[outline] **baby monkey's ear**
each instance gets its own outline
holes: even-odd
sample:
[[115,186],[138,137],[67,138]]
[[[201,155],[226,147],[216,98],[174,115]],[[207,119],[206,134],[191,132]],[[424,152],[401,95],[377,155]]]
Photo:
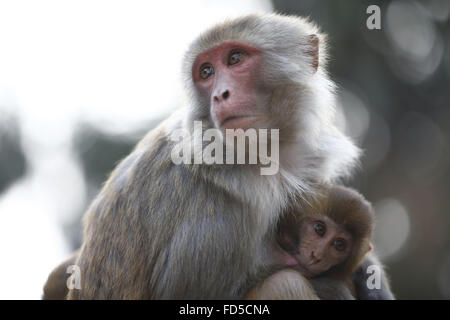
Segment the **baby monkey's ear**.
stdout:
[[371,245],[370,243],[367,245],[363,245],[363,247],[361,249],[362,254],[364,255],[372,251],[373,249],[372,243]]
[[319,63],[319,38],[314,34],[308,36],[308,44],[310,45],[310,49],[308,51],[308,56],[309,54],[312,58],[312,67],[314,68],[314,72],[317,71]]
[[300,242],[299,235],[299,230],[298,226],[294,225],[290,225],[283,223],[278,227],[277,238],[278,244],[286,251],[290,253],[294,253],[298,250],[299,240]]
[[285,250],[290,253],[296,252],[298,244],[296,240],[293,235],[285,230],[285,231],[280,233],[278,236],[278,241],[280,246]]

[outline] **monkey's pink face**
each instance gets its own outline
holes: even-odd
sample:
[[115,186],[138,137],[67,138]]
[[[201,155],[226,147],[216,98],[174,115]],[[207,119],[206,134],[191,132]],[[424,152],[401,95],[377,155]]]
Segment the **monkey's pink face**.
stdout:
[[209,103],[211,117],[216,127],[223,130],[228,128],[243,129],[264,125],[264,117],[267,113],[269,95],[261,80],[261,56],[259,50],[251,46],[235,41],[226,41],[203,52],[198,55],[193,65],[192,72],[194,82],[197,89],[200,93]]
[[296,255],[299,265],[306,277],[313,277],[321,274],[333,267],[343,263],[350,254],[352,247],[352,238],[350,234],[344,230],[332,220],[326,216],[322,216],[317,219],[309,217],[304,218],[301,223],[300,230],[300,241],[298,251]]

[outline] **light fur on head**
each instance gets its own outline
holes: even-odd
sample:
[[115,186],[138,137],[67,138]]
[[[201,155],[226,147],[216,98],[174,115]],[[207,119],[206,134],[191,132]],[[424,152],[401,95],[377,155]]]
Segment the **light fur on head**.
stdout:
[[[259,190],[255,190],[249,185],[244,193],[248,193],[253,197],[257,194],[262,194],[267,198],[262,189],[261,180],[267,180],[267,189],[274,195],[271,200],[286,199],[285,195],[314,193],[314,184],[334,182],[338,179],[349,175],[357,162],[360,152],[353,142],[335,126],[335,85],[329,78],[326,70],[327,54],[326,37],[315,24],[304,18],[274,14],[251,14],[238,18],[224,21],[201,34],[192,44],[184,57],[183,70],[184,80],[190,116],[185,119],[185,127],[189,129],[195,119],[208,122],[205,129],[212,126],[209,101],[203,101],[196,89],[192,77],[192,66],[198,54],[225,41],[231,40],[246,43],[259,49],[263,58],[262,76],[266,84],[271,88],[270,111],[274,119],[273,128],[280,128],[280,170],[275,185],[272,177],[257,177]],[[311,35],[318,38],[318,68],[313,68],[314,60],[310,53],[314,50]]]

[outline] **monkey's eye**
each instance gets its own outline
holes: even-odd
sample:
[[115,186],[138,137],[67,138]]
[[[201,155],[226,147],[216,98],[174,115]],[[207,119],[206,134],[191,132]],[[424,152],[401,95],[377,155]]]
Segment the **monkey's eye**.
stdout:
[[202,66],[200,70],[200,77],[203,79],[207,79],[209,77],[213,74],[214,74],[214,70],[212,66],[208,64],[206,64]]
[[326,232],[326,226],[321,222],[316,222],[315,224],[314,222],[313,228],[317,235],[319,235],[321,238]]
[[337,251],[344,251],[346,249],[347,245],[347,243],[345,239],[339,238],[335,240],[332,245]]
[[239,63],[242,59],[244,55],[244,53],[237,51],[238,52],[234,52],[229,56],[228,61],[228,65],[233,65]]

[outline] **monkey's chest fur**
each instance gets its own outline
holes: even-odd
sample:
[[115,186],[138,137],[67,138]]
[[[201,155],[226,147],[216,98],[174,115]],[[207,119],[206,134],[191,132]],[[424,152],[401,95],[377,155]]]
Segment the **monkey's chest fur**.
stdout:
[[[84,276],[80,298],[130,299],[135,298],[168,299],[203,299],[240,298],[248,277],[268,261],[264,246],[266,233],[276,216],[272,212],[277,205],[269,199],[273,186],[255,176],[251,178],[245,176],[245,168],[239,169],[226,167],[174,165],[170,159],[171,143],[160,131],[156,130],[145,141],[118,166],[91,207],[86,217],[85,240],[78,262]],[[261,206],[261,194],[270,206]]]

